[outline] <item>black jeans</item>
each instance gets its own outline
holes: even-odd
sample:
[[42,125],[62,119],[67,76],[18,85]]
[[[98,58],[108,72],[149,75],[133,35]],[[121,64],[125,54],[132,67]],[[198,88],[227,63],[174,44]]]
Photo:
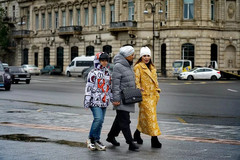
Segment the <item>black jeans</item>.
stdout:
[[116,110],[116,116],[110,131],[108,134],[109,139],[110,138],[117,137],[119,134],[121,130],[125,138],[127,143],[130,144],[133,140],[130,128],[130,122],[131,124],[130,117],[130,113],[126,111],[118,110]]

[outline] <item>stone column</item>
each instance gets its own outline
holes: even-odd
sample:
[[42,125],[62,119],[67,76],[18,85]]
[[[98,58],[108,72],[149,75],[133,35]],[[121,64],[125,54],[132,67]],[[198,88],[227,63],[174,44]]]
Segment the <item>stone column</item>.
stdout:
[[44,62],[43,63],[44,59],[44,52],[42,44],[41,46],[40,44],[39,48],[38,52],[39,50],[38,54],[39,58],[38,61],[38,66],[39,68],[43,68]]

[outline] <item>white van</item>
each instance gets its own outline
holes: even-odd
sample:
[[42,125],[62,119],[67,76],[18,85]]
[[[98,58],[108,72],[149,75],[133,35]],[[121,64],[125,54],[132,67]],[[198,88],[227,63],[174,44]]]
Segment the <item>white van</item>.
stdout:
[[82,70],[86,68],[88,68],[93,65],[94,57],[96,56],[79,56],[81,57],[76,57],[72,60],[71,64],[67,67],[65,71],[65,75],[69,76],[67,77],[76,76],[81,76],[82,74]]

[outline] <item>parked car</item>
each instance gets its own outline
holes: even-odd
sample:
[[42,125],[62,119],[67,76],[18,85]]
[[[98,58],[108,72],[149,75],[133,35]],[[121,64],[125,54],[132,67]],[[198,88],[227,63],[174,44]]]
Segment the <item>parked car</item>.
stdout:
[[82,73],[83,69],[88,68],[93,65],[93,61],[95,56],[81,56],[79,57],[75,57],[66,69],[65,71],[65,75],[69,76],[67,77],[76,76],[82,76]]
[[[92,66],[88,68],[82,73],[82,77],[86,83],[87,81],[88,73],[95,67],[93,66]],[[113,70],[114,64],[110,63],[108,63],[107,67],[109,68],[110,72],[114,71]]]
[[55,74],[61,74],[62,72],[61,68],[57,66],[52,65],[48,65],[46,66],[42,69],[40,70],[41,74],[45,74],[46,73],[50,75]]
[[9,91],[11,87],[11,77],[9,73],[5,72],[4,66],[2,64],[0,60],[0,88],[3,88],[7,91]]
[[25,71],[23,67],[19,66],[9,66],[9,72],[11,76],[12,82],[12,83],[16,83],[16,84],[20,81],[24,81],[27,83],[25,84],[30,84],[31,76],[30,74]]
[[179,74],[178,78],[179,80],[184,79],[190,80],[199,79],[207,79],[216,80],[221,78],[221,76],[220,71],[215,70],[210,68],[200,67],[192,69],[188,72],[183,72]]
[[24,65],[21,66],[24,68],[25,72],[26,71],[32,75],[35,74],[35,75],[39,75],[40,74],[40,70],[37,66],[33,65],[24,64]]

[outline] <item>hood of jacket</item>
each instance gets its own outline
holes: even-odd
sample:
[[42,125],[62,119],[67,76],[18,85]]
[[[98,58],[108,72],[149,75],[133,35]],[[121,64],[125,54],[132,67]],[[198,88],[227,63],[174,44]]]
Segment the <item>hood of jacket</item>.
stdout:
[[128,61],[127,62],[127,58],[126,60],[122,55],[118,53],[114,58],[113,60],[114,64],[120,63],[121,64],[127,67],[131,67]]
[[97,69],[102,69],[106,67],[102,67],[102,65],[100,63],[99,58],[103,52],[100,52],[96,54],[94,60],[94,68]]

